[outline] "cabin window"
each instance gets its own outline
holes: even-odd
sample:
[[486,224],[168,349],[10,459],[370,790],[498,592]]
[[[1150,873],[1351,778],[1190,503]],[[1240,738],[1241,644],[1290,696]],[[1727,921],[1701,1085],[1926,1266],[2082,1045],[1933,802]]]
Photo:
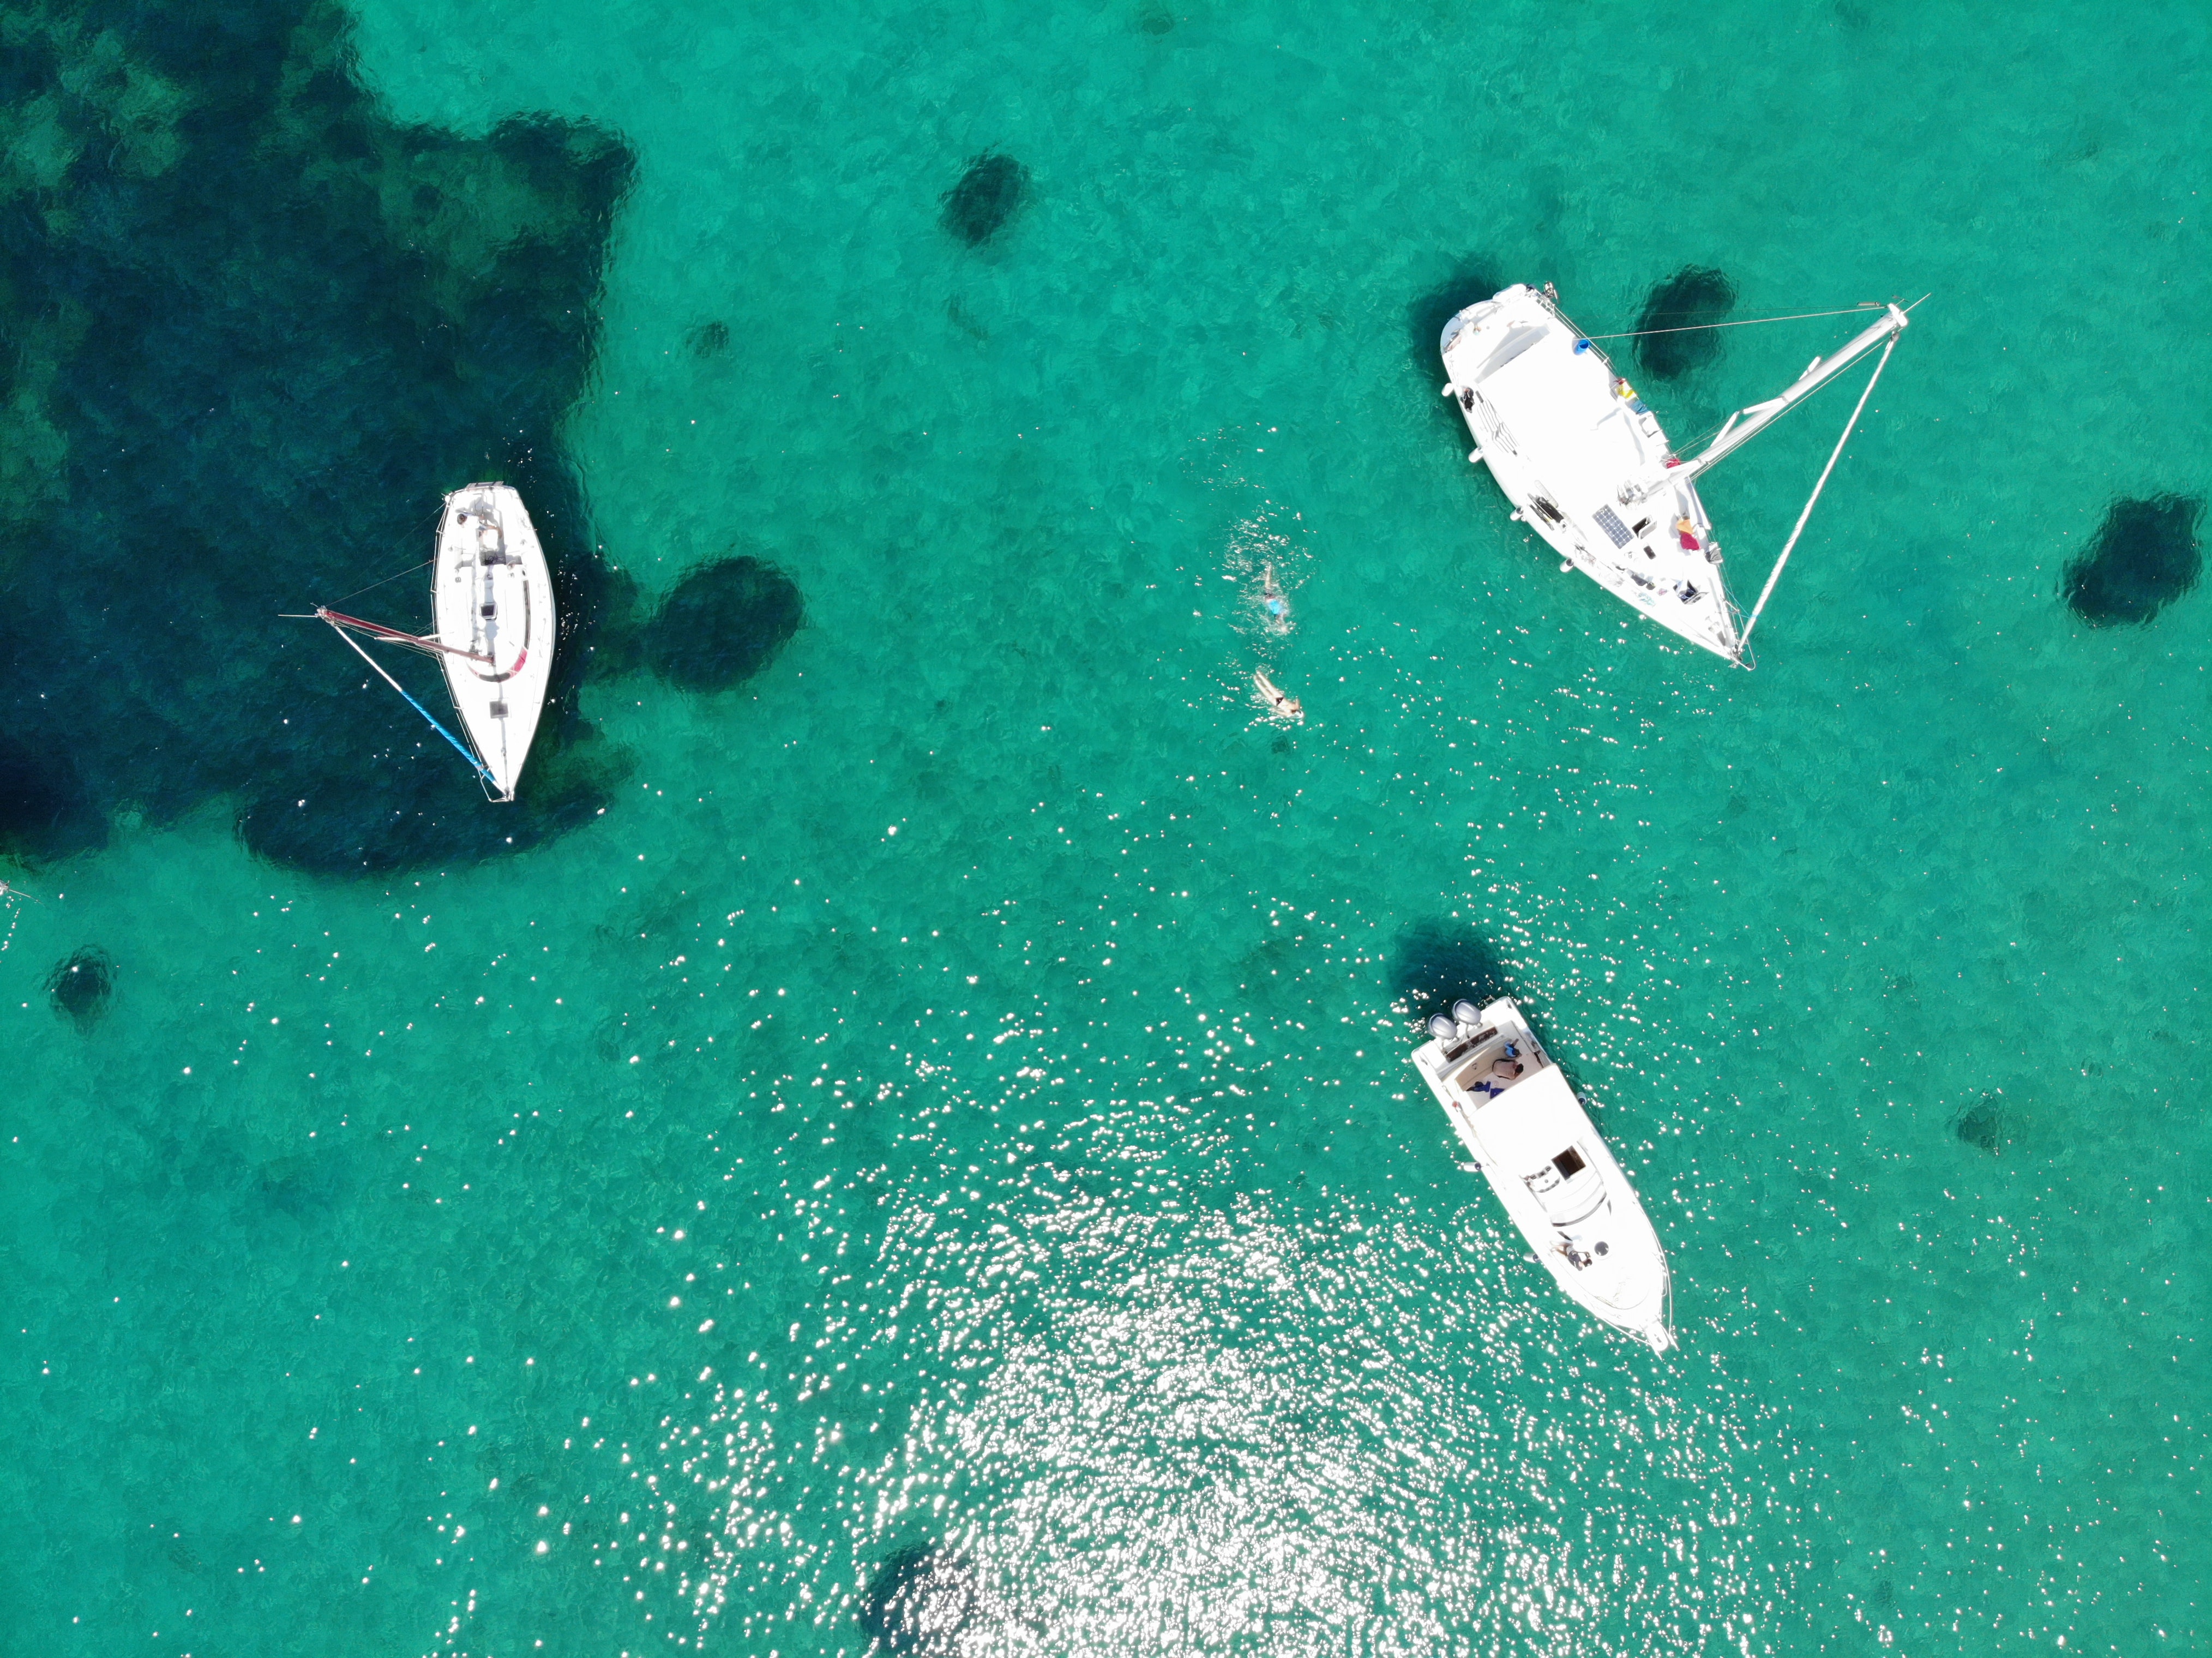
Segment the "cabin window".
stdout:
[[1563,1178],[1571,1179],[1586,1167],[1585,1161],[1575,1148],[1570,1147],[1558,1155],[1553,1161],[1554,1166]]

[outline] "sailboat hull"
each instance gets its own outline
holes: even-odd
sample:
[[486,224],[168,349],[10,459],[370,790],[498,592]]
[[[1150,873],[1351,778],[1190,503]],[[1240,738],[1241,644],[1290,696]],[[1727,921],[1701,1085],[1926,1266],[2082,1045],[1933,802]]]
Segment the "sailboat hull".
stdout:
[[1440,346],[1452,396],[1493,479],[1514,505],[1515,513],[1565,562],[1672,633],[1734,663],[1742,659],[1737,611],[1727,592],[1709,519],[1693,485],[1686,478],[1630,507],[1620,501],[1623,483],[1662,473],[1673,453],[1658,420],[1595,344],[1586,339],[1546,294],[1519,283],[1455,315],[1443,331]]
[[469,740],[486,769],[488,790],[499,800],[512,801],[539,721],[554,657],[557,618],[549,568],[532,523],[517,491],[503,483],[473,483],[447,496],[440,528],[434,585],[434,610],[447,685]]

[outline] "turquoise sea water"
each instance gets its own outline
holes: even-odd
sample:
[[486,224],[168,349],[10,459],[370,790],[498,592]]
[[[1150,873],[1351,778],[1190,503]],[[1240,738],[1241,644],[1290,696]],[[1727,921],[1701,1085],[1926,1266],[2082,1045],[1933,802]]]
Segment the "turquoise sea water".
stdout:
[[[2114,501],[2206,489],[2205,15],[2199,8],[1335,6],[777,9],[395,0],[349,13],[357,76],[392,119],[474,137],[538,112],[621,135],[636,172],[612,223],[595,367],[561,424],[596,547],[651,598],[732,550],[775,562],[804,591],[807,624],[765,672],[706,696],[642,677],[585,680],[580,709],[627,759],[604,815],[506,857],[344,876],[258,860],[221,795],[170,815],[112,806],[106,846],[0,870],[39,898],[3,915],[9,1537],[0,1586],[26,1651],[860,1654],[887,1565],[933,1550],[969,1619],[940,1652],[1620,1655],[2196,1651],[2207,1629],[2203,872],[2209,598],[2185,595],[2146,627],[2085,627],[2057,586]],[[1552,281],[1585,329],[1630,329],[1651,285],[1691,263],[1725,270],[1748,317],[1927,293],[1740,673],[1661,636],[1520,534],[1436,396],[1435,306],[1478,279]],[[1680,1351],[1656,1359],[1600,1332],[1531,1264],[1405,1062],[1413,1013],[1456,975],[1521,994],[1589,1093],[1671,1251]],[[1754,592],[1855,396],[1839,389],[1714,473],[1706,489],[1740,595]],[[1718,361],[1649,397],[1683,440],[1847,336],[1843,319],[1732,331]],[[940,197],[987,149],[1028,168],[1025,203],[981,248],[947,234]],[[114,958],[112,1002],[83,1028],[50,1005],[46,975],[87,945]],[[1261,665],[1305,704],[1302,728],[1267,725],[1248,692]],[[142,112],[162,95],[112,66],[91,14],[76,47]],[[1256,625],[1261,566],[1291,591],[1293,632]],[[428,553],[363,550],[363,581]]]

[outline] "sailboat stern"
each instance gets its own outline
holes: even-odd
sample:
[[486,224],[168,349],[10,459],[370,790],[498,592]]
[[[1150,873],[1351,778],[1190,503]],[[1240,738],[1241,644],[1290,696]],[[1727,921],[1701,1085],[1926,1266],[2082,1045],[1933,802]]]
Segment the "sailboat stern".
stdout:
[[1741,666],[1743,659],[1741,613],[1726,584],[1722,551],[1708,515],[1693,487],[1687,483],[1635,507],[1601,507],[1592,513],[1593,526],[1611,544],[1624,525],[1632,532],[1626,544],[1590,546],[1590,537],[1583,542],[1583,556],[1569,561],[1658,624],[1698,647]]

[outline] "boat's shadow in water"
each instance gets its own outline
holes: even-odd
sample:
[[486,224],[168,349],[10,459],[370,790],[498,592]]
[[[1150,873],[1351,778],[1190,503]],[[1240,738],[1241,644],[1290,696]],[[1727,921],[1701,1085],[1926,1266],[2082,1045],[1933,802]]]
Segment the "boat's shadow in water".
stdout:
[[963,1639],[976,1625],[984,1599],[974,1565],[960,1554],[927,1546],[910,1546],[894,1552],[874,1576],[859,1608],[859,1620],[876,1654],[921,1658],[949,1658],[961,1650]]
[[1464,920],[1438,917],[1413,922],[1401,933],[1390,961],[1390,981],[1395,1010],[1419,1030],[1433,1014],[1448,1011],[1457,999],[1466,999],[1481,1005],[1500,996],[1510,995],[1519,1002],[1528,993],[1520,974],[1497,946]]

